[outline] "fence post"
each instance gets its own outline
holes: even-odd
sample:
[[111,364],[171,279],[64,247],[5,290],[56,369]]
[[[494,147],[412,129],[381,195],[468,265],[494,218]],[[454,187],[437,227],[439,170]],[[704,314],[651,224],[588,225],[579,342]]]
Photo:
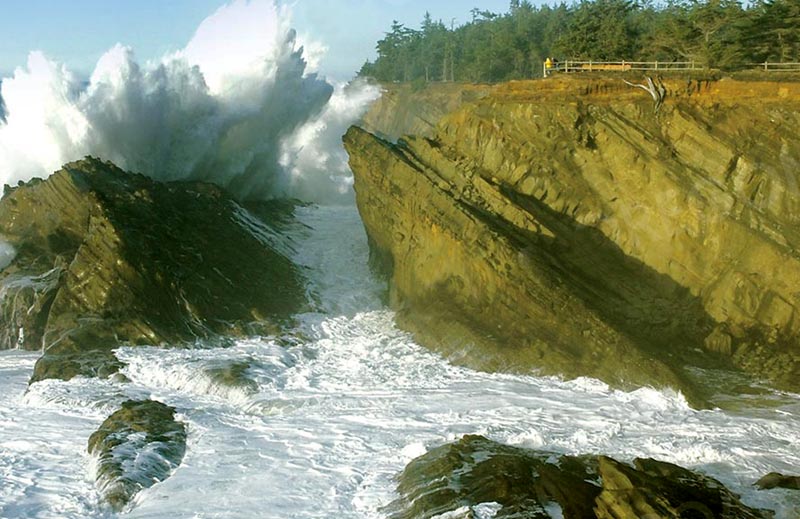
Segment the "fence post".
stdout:
[[590,60],[589,63],[589,71],[592,72],[593,70],[592,60]]
[[655,70],[658,70],[658,61],[655,61]]
[[764,63],[764,70],[767,71],[768,71],[768,63],[766,60]]

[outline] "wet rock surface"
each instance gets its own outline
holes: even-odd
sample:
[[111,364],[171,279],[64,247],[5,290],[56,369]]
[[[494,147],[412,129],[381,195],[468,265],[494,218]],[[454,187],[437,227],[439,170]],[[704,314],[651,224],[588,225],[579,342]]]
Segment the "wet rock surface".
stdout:
[[708,391],[684,369],[686,365],[740,370],[781,389],[800,390],[800,190],[800,149],[793,137],[800,129],[800,87],[793,83],[718,81],[668,81],[668,102],[654,115],[651,101],[617,79],[557,79],[504,84],[443,117],[427,137],[409,135],[394,143],[353,127],[344,138],[354,172],[358,206],[371,241],[375,263],[390,277],[390,299],[402,326],[415,333],[418,340],[460,362],[481,369],[597,377],[619,387],[669,386],[681,389],[694,405],[704,405]]
[[186,450],[186,427],[175,419],[175,409],[153,400],[138,401],[130,400],[123,403],[120,409],[107,418],[96,432],[89,439],[88,452],[96,458],[96,482],[103,500],[115,511],[121,511],[138,492],[166,479],[181,462]]
[[779,488],[795,490],[800,490],[800,476],[791,476],[774,472],[769,474],[768,474],[759,480],[756,484],[757,487],[762,490],[769,490]]
[[[234,337],[278,332],[306,303],[303,276],[265,231],[270,226],[258,220],[216,186],[190,182],[160,183],[139,175],[124,172],[112,164],[89,158],[69,164],[44,181],[36,180],[7,190],[0,202],[0,235],[14,247],[17,256],[0,273],[0,316],[0,349],[17,347],[44,352],[34,371],[32,382],[49,378],[69,379],[76,376],[108,376],[121,367],[111,351],[121,345],[150,345],[175,344],[216,336]],[[258,210],[263,216],[271,213],[262,203]]]
[[412,461],[399,477],[398,493],[401,497],[385,509],[392,519],[429,518],[449,513],[454,517],[474,518],[480,507],[494,506],[497,518],[631,519],[645,517],[662,518],[675,518],[755,519],[772,517],[770,512],[750,508],[741,503],[738,497],[713,478],[670,464],[650,459],[636,459],[632,466],[604,456],[569,456],[502,445],[480,436],[465,436],[460,441],[437,448]]

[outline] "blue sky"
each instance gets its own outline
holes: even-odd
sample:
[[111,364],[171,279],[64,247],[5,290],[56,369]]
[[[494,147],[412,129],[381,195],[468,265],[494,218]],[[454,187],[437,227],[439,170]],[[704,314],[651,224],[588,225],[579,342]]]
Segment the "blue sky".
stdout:
[[[30,50],[42,50],[50,57],[65,63],[74,71],[87,75],[100,55],[116,43],[133,46],[140,60],[152,59],[181,48],[186,44],[201,21],[226,2],[222,0],[4,0],[0,6],[0,75],[5,76],[24,63]],[[449,21],[455,17],[458,24],[468,21],[472,7],[505,13],[509,0],[438,0],[434,2],[421,0],[293,0],[295,25],[300,33],[312,34],[330,49],[323,65],[323,74],[345,80],[368,58],[373,56],[374,45],[395,19],[415,28],[427,9],[434,18]]]

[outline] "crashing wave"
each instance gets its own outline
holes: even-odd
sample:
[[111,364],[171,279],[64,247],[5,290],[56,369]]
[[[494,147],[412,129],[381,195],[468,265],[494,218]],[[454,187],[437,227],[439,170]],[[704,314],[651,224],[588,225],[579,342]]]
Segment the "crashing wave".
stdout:
[[241,199],[290,195],[320,202],[348,192],[350,176],[339,140],[346,127],[360,117],[368,102],[377,97],[376,89],[363,85],[333,86],[310,69],[295,31],[290,28],[290,11],[271,0],[237,0],[222,7],[202,23],[186,47],[155,62],[140,64],[131,48],[117,44],[100,58],[88,83],[40,52],[31,52],[26,67],[18,69],[0,85],[0,96],[6,109],[6,122],[0,122],[0,185],[49,175],[66,162],[90,155],[113,161],[124,169],[140,172],[161,180],[205,180],[221,185]]

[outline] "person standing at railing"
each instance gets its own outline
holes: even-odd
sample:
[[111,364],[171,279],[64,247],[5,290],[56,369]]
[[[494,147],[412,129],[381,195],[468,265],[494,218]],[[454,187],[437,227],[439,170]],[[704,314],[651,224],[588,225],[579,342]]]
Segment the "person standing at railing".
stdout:
[[551,74],[553,66],[553,61],[551,57],[547,57],[544,64],[544,76],[547,77]]

